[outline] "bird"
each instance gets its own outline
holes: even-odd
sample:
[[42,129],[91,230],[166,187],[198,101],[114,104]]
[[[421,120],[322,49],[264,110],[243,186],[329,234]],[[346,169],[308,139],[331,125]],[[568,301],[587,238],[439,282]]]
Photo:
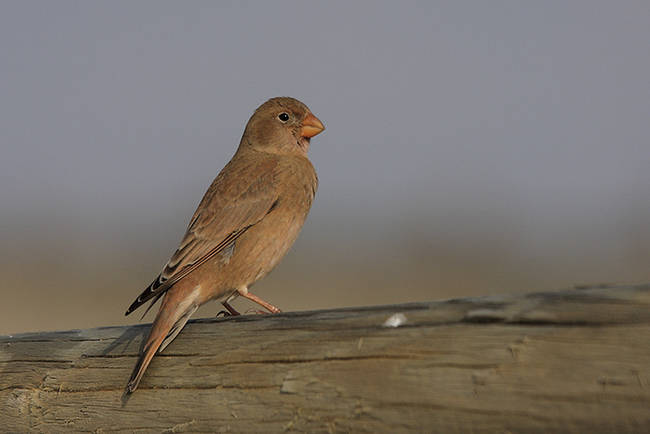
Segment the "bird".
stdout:
[[160,273],[127,309],[125,316],[152,300],[144,315],[162,297],[161,303],[125,390],[127,396],[135,391],[154,356],[161,351],[178,335],[194,312],[203,304],[213,300],[221,302],[229,315],[240,315],[229,303],[236,297],[242,296],[260,305],[272,313],[279,313],[279,309],[249,291],[251,286],[270,272],[285,255],[296,239],[310,210],[318,185],[318,177],[308,155],[311,138],[324,130],[324,125],[303,102],[289,97],[275,97],[265,102],[256,109],[248,121],[236,152],[211,184],[190,220],[180,244]]

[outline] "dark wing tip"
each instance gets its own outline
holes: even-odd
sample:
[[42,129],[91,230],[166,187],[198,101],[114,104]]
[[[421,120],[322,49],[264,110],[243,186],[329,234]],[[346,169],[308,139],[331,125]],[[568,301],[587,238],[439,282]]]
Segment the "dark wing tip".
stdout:
[[[127,316],[134,311],[144,303],[142,299],[143,299],[144,292],[143,294],[136,298],[136,299],[129,307],[125,312],[125,316]],[[149,289],[150,291],[150,287],[149,286],[145,292],[146,293]]]
[[157,294],[157,290],[162,285],[161,276],[159,275],[136,299],[129,307],[125,312],[125,316],[127,316],[131,313],[137,309]]

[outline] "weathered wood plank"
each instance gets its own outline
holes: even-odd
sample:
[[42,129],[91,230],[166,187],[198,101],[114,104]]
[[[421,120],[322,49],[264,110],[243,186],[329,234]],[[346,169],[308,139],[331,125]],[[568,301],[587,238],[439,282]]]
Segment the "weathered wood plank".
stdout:
[[[502,431],[521,432],[647,432],[650,428],[650,286],[592,288],[516,296],[488,297],[401,305],[195,321],[152,363],[139,388],[126,403],[121,396],[148,325],[30,334],[0,337],[0,427],[11,432],[35,431],[228,432],[308,431],[313,432],[469,432]],[[385,327],[386,319],[399,312],[407,321],[397,327]]]

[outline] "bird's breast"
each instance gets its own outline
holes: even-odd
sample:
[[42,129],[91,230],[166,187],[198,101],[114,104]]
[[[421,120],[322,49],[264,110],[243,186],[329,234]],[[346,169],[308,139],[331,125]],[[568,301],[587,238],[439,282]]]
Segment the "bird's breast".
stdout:
[[263,219],[251,227],[235,241],[234,245],[227,251],[227,258],[221,258],[220,269],[226,279],[226,286],[235,288],[244,285],[251,285],[271,271],[286,254],[297,238],[307,216],[313,201],[317,185],[314,177],[302,176],[286,177],[278,192],[278,199]]

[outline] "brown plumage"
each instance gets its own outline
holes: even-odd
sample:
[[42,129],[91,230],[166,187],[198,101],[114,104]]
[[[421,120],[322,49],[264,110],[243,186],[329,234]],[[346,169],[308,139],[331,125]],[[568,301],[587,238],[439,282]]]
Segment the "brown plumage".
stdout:
[[126,388],[128,394],[135,390],[154,355],[172,341],[199,306],[211,300],[221,301],[231,314],[238,314],[228,303],[231,298],[240,295],[253,300],[274,313],[280,310],[248,292],[248,287],[268,273],[286,253],[297,237],[313,201],[318,182],[314,169],[307,157],[310,139],[325,128],[303,103],[290,97],[272,98],[260,106],[249,120],[236,153],[212,183],[191,219],[181,243],[161,273],[127,310],[127,315],[151,299],[153,303],[162,296],[162,302],[135,368]]

